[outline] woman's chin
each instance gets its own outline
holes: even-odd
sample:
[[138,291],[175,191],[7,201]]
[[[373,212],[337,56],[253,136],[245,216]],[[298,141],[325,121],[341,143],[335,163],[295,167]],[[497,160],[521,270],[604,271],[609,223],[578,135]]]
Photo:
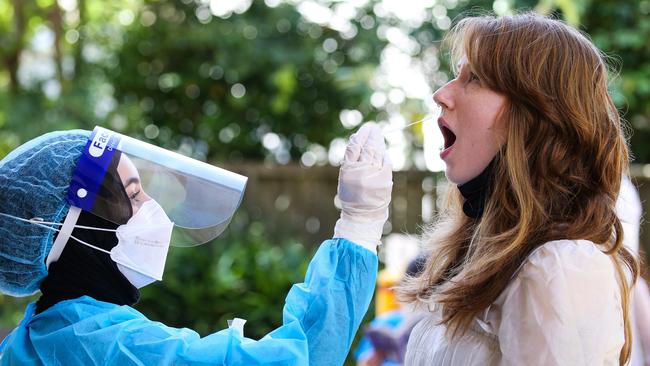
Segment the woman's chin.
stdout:
[[445,169],[445,174],[449,182],[458,185],[460,185],[466,182],[466,181],[454,174],[454,172],[447,167],[446,171]]
[[464,171],[459,172],[459,171],[448,165],[445,171],[445,174],[449,182],[457,185],[461,185],[471,180],[475,177],[479,175],[482,170],[477,173],[475,173]]

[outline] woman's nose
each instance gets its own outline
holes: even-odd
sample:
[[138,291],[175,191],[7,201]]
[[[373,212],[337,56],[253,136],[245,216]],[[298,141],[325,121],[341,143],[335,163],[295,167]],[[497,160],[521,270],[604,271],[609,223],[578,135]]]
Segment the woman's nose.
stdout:
[[433,95],[433,99],[435,103],[444,109],[453,109],[453,99],[451,93],[450,83],[447,83],[438,89]]

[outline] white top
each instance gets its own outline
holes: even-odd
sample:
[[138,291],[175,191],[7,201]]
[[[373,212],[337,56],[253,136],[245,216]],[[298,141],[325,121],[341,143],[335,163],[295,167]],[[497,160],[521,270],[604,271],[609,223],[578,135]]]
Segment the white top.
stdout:
[[624,232],[624,244],[635,253],[638,253],[639,249],[639,240],[640,224],[642,216],[642,205],[637,191],[634,185],[629,179],[626,178],[621,181],[621,187],[616,204],[616,209],[617,215],[622,224]]
[[484,311],[473,323],[470,330],[459,338],[452,340],[445,335],[445,325],[437,325],[440,315],[439,307],[435,309],[414,328],[409,340],[405,365],[434,365],[439,366],[466,365],[618,365],[620,352],[624,343],[624,329],[620,293],[613,261],[592,242],[584,240],[559,240],[546,243],[531,253],[511,282],[493,304]]
[[[639,240],[640,224],[642,216],[642,206],[639,195],[633,183],[626,177],[624,177],[616,204],[617,215],[621,221],[624,232],[624,244],[636,254],[638,255],[639,249]],[[644,325],[641,322],[648,317],[648,313],[640,309],[649,302],[647,291],[637,289],[632,292],[634,297],[641,296],[640,300],[635,298],[631,307],[632,313],[631,317],[633,325],[632,334],[632,351],[628,366],[645,366],[643,344],[640,338],[643,334],[641,329]],[[643,286],[645,284],[638,282],[634,287]],[[638,311],[643,311],[643,314],[636,315]]]

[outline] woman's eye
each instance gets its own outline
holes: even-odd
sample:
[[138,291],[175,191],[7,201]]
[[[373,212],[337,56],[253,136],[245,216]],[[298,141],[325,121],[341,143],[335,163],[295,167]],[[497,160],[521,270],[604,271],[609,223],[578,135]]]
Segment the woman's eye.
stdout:
[[138,195],[139,195],[141,191],[139,189],[138,191],[134,193],[129,197],[131,200],[135,200]]
[[480,82],[480,80],[476,74],[470,72],[468,77],[468,81],[471,82]]

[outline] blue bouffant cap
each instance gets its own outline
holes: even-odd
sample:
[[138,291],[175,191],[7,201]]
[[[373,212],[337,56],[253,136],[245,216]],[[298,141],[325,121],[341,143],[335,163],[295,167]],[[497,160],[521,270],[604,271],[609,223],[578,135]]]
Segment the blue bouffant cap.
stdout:
[[[88,140],[90,132],[82,130],[72,130],[45,134],[24,144],[13,151],[0,161],[0,213],[27,219],[38,217],[48,222],[62,222],[66,216],[70,207],[66,199],[67,191],[78,160]],[[14,296],[28,296],[38,291],[40,283],[48,275],[45,261],[53,243],[54,231],[5,216],[0,215],[0,292]]]

